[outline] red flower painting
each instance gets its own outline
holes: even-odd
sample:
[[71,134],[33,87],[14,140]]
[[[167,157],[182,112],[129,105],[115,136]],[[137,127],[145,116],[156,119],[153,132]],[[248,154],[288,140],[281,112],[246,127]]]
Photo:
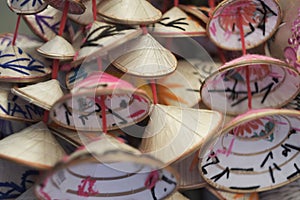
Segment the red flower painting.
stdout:
[[[259,23],[259,22],[255,16],[256,14],[257,6],[258,6],[255,2],[251,1],[236,1],[238,2],[232,4],[229,6],[225,6],[220,15],[218,15],[219,19],[219,22],[222,28],[227,32],[236,32],[236,28],[237,28],[239,23],[240,23],[244,26],[250,27],[249,26],[250,23],[254,26]],[[240,15],[236,14],[240,11]]]
[[263,122],[259,119],[255,119],[257,120],[252,120],[248,122],[244,123],[240,125],[235,128],[234,129],[233,131],[234,135],[239,136],[244,136],[245,133],[251,134],[261,126],[264,126]]

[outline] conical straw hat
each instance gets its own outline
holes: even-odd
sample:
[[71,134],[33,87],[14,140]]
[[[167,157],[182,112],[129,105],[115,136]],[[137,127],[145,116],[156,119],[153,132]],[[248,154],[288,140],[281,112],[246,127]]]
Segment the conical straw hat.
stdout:
[[178,7],[176,6],[164,13],[160,21],[154,24],[152,30],[154,35],[160,36],[163,37],[187,37],[198,36],[202,36],[206,35],[206,30],[196,21],[190,17]]
[[[62,12],[54,8],[49,5],[46,9],[41,12],[34,15],[24,15],[23,18],[30,29],[39,37],[45,41],[48,41],[54,38],[57,34],[57,30],[59,26],[60,22],[62,18]],[[69,38],[70,32],[71,29],[73,31],[72,27],[71,27],[68,22],[64,31],[64,36],[65,38]]]
[[65,153],[61,146],[56,141],[51,133],[42,121],[19,132],[0,140],[0,157],[14,161],[31,167],[42,169],[47,169],[52,167],[59,160],[65,155]]
[[205,77],[209,76],[211,72],[215,71],[217,68],[213,62],[209,62],[201,60],[193,59],[187,61],[183,60],[178,61],[178,64],[175,72],[167,76],[161,78],[156,80],[157,85],[157,89],[158,97],[160,103],[166,105],[172,105],[182,107],[192,107],[196,105],[201,101],[201,97],[199,94],[201,85],[205,78]]
[[40,172],[30,167],[16,163],[4,159],[0,159],[0,169],[2,172],[0,176],[0,181],[2,185],[0,189],[2,199],[16,199],[16,197],[20,196],[23,192],[32,187],[38,178],[39,173]]
[[63,11],[65,4],[66,1],[69,1],[69,6],[68,13],[75,14],[80,14],[84,13],[85,9],[86,9],[83,3],[82,4],[82,0],[45,0],[48,4],[57,9]]
[[[45,66],[50,66],[50,63],[53,63],[46,59],[37,52],[36,49],[42,45],[43,45],[43,42],[37,38],[19,33],[17,34],[16,41],[17,47],[18,47],[28,54],[32,57],[41,62],[44,63]],[[4,34],[0,34],[0,51],[2,51],[12,44],[13,39],[14,35],[13,33],[2,33]]]
[[173,195],[166,199],[167,200],[188,200],[190,199],[184,196],[180,193],[179,192],[175,192]]
[[21,48],[14,46],[7,46],[0,54],[0,63],[2,67],[0,69],[0,81],[7,82],[35,82],[49,78],[51,73],[51,69],[25,52]]
[[116,77],[104,72],[100,71],[94,71],[94,72],[81,81],[76,84],[75,85],[71,91],[71,93],[75,94],[79,92],[88,91],[94,91],[99,88],[101,88],[109,90],[113,90],[121,88],[134,89],[135,89],[130,83]]
[[224,191],[219,190],[215,192],[219,193],[223,198],[223,199],[227,199],[242,200],[258,200],[260,199],[258,195],[259,194],[255,192],[253,193],[243,193],[245,194],[237,193],[232,193]]
[[99,3],[97,7],[98,11],[99,14],[104,17],[119,23],[122,24],[136,24],[134,25],[149,24],[154,23],[160,19],[162,15],[160,11],[151,5],[148,1],[144,0],[104,0]]
[[293,100],[289,101],[289,102],[288,104],[284,106],[284,108],[289,109],[299,110],[298,111],[300,110],[300,92]]
[[[94,22],[93,15],[92,0],[88,1],[84,1],[82,2],[85,7],[86,7],[85,12],[79,15],[77,14],[68,14],[68,18],[81,25],[88,25]],[[96,4],[97,4],[102,0],[96,0]],[[100,20],[100,17],[97,16],[97,20],[99,18]]]
[[221,123],[223,118],[221,114],[215,111],[195,109],[161,105],[153,105],[152,111],[150,114],[150,120],[145,130],[141,144],[139,148],[143,153],[154,156],[167,164],[171,164],[177,160],[181,159],[195,151],[202,144],[204,139],[210,134],[213,134]]
[[8,100],[10,92],[12,85],[10,84],[3,84],[1,85],[0,96],[0,104],[3,109],[0,110],[0,114],[3,115],[7,114],[8,104]]
[[71,68],[71,69],[66,75],[66,83],[65,83],[67,88],[71,90],[81,81],[85,79],[87,77],[92,74],[96,71],[99,71],[99,66],[98,68],[97,64],[91,63],[85,63],[87,64],[83,64],[77,67]]
[[22,99],[15,95],[14,95],[10,92],[11,88],[10,84],[1,83],[0,98],[0,118],[6,120],[16,120],[26,122],[36,122],[41,120],[43,116],[43,110],[40,108]]
[[123,72],[137,76],[147,78],[157,78],[171,73],[175,71],[177,65],[177,61],[174,55],[170,51],[166,49],[160,44],[149,34],[145,34],[130,42],[127,49],[119,55],[116,59],[112,58],[113,61],[112,64]]
[[249,71],[249,83],[252,95],[252,109],[271,108],[279,108],[285,105],[299,94],[300,90],[300,76],[299,72],[282,61],[270,57],[252,54],[248,54],[239,58],[232,60],[210,75],[201,86],[201,95],[203,103],[210,108],[231,115],[236,115],[244,113],[248,110],[248,104],[247,73],[247,68]]
[[13,93],[25,99],[30,102],[43,108],[49,111],[54,104],[54,103],[64,95],[59,82],[55,79],[50,80],[45,82],[41,82],[36,84],[23,87],[20,88],[16,87],[12,88],[12,93]]
[[31,187],[15,199],[16,200],[38,200],[34,192],[34,186]]
[[[223,49],[232,50],[242,50],[242,43],[240,39],[239,21],[241,21],[245,37],[246,50],[260,45],[270,38],[277,29],[281,21],[282,16],[280,7],[278,1],[274,0],[260,1],[256,2],[252,1],[236,0],[224,0],[216,7],[207,25],[207,32],[212,42]],[[237,15],[240,9],[241,18]],[[257,12],[257,10],[264,10],[261,12]]]
[[47,6],[47,4],[42,0],[19,0],[15,1],[7,0],[7,4],[10,9],[14,12],[18,14],[34,14],[40,12],[46,8]]
[[60,126],[58,126],[54,124],[49,124],[48,127],[55,136],[57,136],[62,139],[73,145],[73,146],[77,148],[84,145],[82,140],[81,139],[79,135],[79,132],[77,131],[66,129]]
[[277,188],[285,185],[300,178],[298,168],[300,159],[299,152],[299,144],[300,136],[299,132],[300,118],[300,114],[298,111],[281,109],[262,109],[260,110],[253,110],[237,117],[226,125],[220,132],[207,138],[204,146],[202,146],[199,156],[199,170],[204,180],[217,189],[225,190],[230,192],[247,193],[264,191]]
[[201,176],[197,166],[198,162],[195,165],[195,161],[199,161],[198,160],[198,149],[197,151],[187,157],[172,164],[170,165],[179,173],[180,179],[178,186],[179,190],[188,190],[201,188],[206,186],[207,184],[203,179]]
[[[162,163],[151,157],[141,155],[140,152],[125,144],[120,143],[119,141],[106,135],[102,135],[99,139],[89,144],[84,148],[77,151],[56,166],[36,189],[37,196],[44,199],[46,195],[51,198],[78,199],[84,200],[88,197],[90,199],[108,200],[135,199],[163,199],[169,196],[176,190],[177,182],[177,174],[170,168],[162,168]],[[88,190],[84,187],[86,185],[90,186]],[[149,179],[151,183],[148,187]],[[63,179],[58,178],[63,176]]]
[[[101,56],[102,54],[106,54],[106,52],[142,34],[142,29],[137,29],[129,26],[123,25],[118,25],[108,24],[104,22],[94,21],[92,26],[87,35],[85,42],[82,44],[77,56],[76,56],[75,60],[81,60],[87,58],[89,60],[97,56]],[[101,51],[100,55],[96,53]]]
[[185,5],[181,4],[177,6],[185,12],[191,14],[196,17],[202,21],[206,24],[208,22],[208,18],[201,9],[201,7],[198,7],[194,5]]
[[147,117],[150,110],[150,105],[151,101],[143,90],[129,88],[107,89],[99,87],[88,90],[84,90],[84,91],[66,95],[57,101],[50,111],[50,117],[54,123],[72,130],[91,131],[103,131],[102,122],[101,101],[101,97],[104,97],[104,101],[106,109],[106,124],[107,130],[113,130],[126,127],[138,123]]
[[300,186],[300,180],[297,180],[285,186],[275,189],[259,193],[259,199],[262,200],[270,200],[275,199],[288,200],[295,199],[299,198]]
[[47,58],[62,60],[69,60],[73,58],[75,54],[75,51],[71,44],[62,37],[57,35],[54,38],[47,42],[39,48],[37,50],[40,54]]

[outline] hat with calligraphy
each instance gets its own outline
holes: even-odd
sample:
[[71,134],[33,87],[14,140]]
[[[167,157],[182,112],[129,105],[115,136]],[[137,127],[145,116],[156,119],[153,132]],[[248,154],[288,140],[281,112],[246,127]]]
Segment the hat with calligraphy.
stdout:
[[7,0],[7,4],[10,9],[14,12],[18,14],[34,14],[40,12],[46,8],[47,6],[47,4],[42,0],[15,0],[17,1],[11,0]]
[[160,21],[150,26],[149,28],[153,34],[153,35],[163,37],[189,37],[202,36],[206,35],[206,30],[202,27],[200,23],[187,14],[178,7],[176,5],[165,13],[163,15]]
[[146,93],[141,90],[135,88],[130,84],[120,79],[114,77],[106,73],[98,72],[89,76],[77,84],[72,90],[71,94],[67,94],[55,103],[50,112],[50,116],[54,122],[64,127],[75,130],[97,131],[101,131],[103,127],[102,122],[102,111],[105,111],[106,124],[107,130],[117,129],[137,123],[147,117],[150,109],[150,100]]
[[177,67],[174,73],[168,75],[157,79],[157,92],[158,98],[160,103],[166,105],[173,105],[183,107],[192,107],[196,105],[201,101],[201,97],[199,94],[202,83],[213,71],[217,70],[217,65],[213,62],[206,61],[199,59],[190,59],[186,60],[179,60]]
[[23,87],[18,87],[16,86],[11,90],[13,94],[17,95],[26,100],[46,110],[50,110],[54,103],[61,98],[64,94],[60,86],[60,84],[56,79],[52,79],[44,82],[40,82],[32,85],[28,85]]
[[237,117],[227,124],[220,133],[214,135],[207,139],[200,152],[199,170],[204,179],[215,188],[233,192],[244,193],[264,191],[280,187],[293,181],[300,178],[299,163],[299,133],[300,115],[298,111],[282,109],[264,109],[260,110],[253,110]]
[[56,140],[45,124],[42,122],[33,125],[9,136],[4,138],[5,139],[0,140],[0,157],[6,159],[28,166],[39,169],[49,169],[54,166],[56,162],[60,160],[65,154],[63,149]]
[[[59,26],[62,18],[62,12],[50,6],[48,6],[48,7],[39,13],[38,13],[34,15],[24,15],[23,18],[26,23],[28,26],[37,36],[46,41],[50,40],[55,37],[58,33]],[[71,34],[70,34],[73,30],[68,22],[66,25],[67,26],[64,30],[64,38],[69,39]]]
[[[218,46],[224,49],[231,50],[241,50],[242,46],[238,24],[242,24],[243,31],[245,34],[245,43],[246,49],[252,48],[257,46],[261,44],[271,37],[278,27],[281,21],[281,11],[279,4],[276,0],[256,0],[252,1],[238,0],[225,0],[218,5],[215,9],[207,24],[207,32],[211,40]],[[238,15],[239,12],[241,16]]]
[[[1,173],[0,177],[1,189],[0,187],[1,197],[3,199],[18,199],[17,197],[22,195],[24,192],[30,188],[32,188],[34,184],[38,178],[39,172],[36,170],[30,167],[26,166],[13,162],[4,159],[0,159],[0,170],[5,173]],[[29,198],[32,200],[36,199],[33,197],[34,198]]]
[[175,56],[171,52],[165,48],[148,33],[140,36],[132,40],[119,49],[116,50],[115,53],[110,54],[110,59],[115,67],[124,72],[132,75],[145,78],[149,78],[153,79],[161,77],[174,72],[177,66],[177,60]]
[[219,113],[215,111],[188,108],[184,108],[173,106],[169,106],[158,104],[154,104],[149,115],[150,119],[145,129],[139,149],[144,153],[155,157],[162,161],[168,165],[187,156],[192,153],[201,146],[205,138],[209,135],[215,133],[222,122],[223,116]]
[[75,14],[82,14],[84,13],[86,8],[85,7],[83,3],[83,0],[46,0],[44,1],[53,7],[61,11],[63,11],[66,5],[67,2],[68,4],[68,13]]
[[74,63],[78,63],[78,60],[84,60],[85,62],[92,59],[92,58],[96,58],[107,54],[109,50],[110,50],[142,34],[142,29],[138,29],[125,25],[115,24],[110,24],[103,22],[95,21],[88,32],[83,44],[81,45],[77,55],[74,59]]
[[[43,42],[40,41],[39,38],[34,37],[26,35],[20,33],[16,36],[16,40],[17,46],[18,47],[24,52],[32,57],[37,60],[44,64],[46,67],[50,66],[50,61],[45,58],[39,54],[36,50],[38,48],[43,45]],[[6,49],[7,47],[12,45],[14,37],[14,34],[12,33],[2,33],[4,34],[0,34],[0,51],[2,51]]]
[[[230,115],[237,115],[246,112],[248,108],[247,103],[249,104],[248,100],[249,92],[252,97],[251,103],[253,109],[268,108],[279,108],[286,104],[298,94],[300,89],[300,82],[299,73],[293,68],[282,61],[269,57],[259,55],[249,54],[228,62],[206,79],[201,88],[201,95],[203,103],[212,109],[217,110]],[[247,74],[249,74],[249,89],[247,83]]]
[[93,199],[103,199],[107,200],[112,199],[164,199],[173,193],[177,188],[177,182],[178,178],[176,173],[170,168],[162,168],[162,163],[154,158],[142,155],[139,151],[107,135],[101,135],[98,139],[88,144],[84,147],[78,150],[56,165],[48,174],[36,188],[36,193],[40,199],[44,199],[51,198],[84,199],[88,198]]
[[192,15],[193,16],[197,18],[202,22],[206,24],[208,22],[208,18],[206,14],[204,13],[206,12],[205,9],[207,8],[203,7],[198,7],[194,5],[189,5],[179,4],[178,7],[185,12]]
[[3,49],[0,53],[0,66],[1,64],[0,73],[0,82],[27,83],[32,83],[47,79],[50,77],[51,71],[50,67],[45,66],[44,63],[40,62],[17,46],[13,46],[9,45]]
[[41,120],[42,119],[43,111],[42,109],[26,101],[11,93],[11,87],[13,87],[9,84],[2,83],[1,85],[0,96],[0,118],[6,120],[14,120],[28,122],[36,122]]
[[154,7],[146,0],[102,0],[97,7],[98,13],[107,21],[116,23],[121,24],[128,24],[132,25],[151,24],[157,21],[161,18],[162,14],[159,10]]

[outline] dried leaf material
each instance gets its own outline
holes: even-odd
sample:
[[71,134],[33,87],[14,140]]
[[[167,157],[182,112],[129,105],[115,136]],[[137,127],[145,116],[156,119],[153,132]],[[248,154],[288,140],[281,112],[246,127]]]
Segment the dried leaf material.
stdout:
[[71,44],[66,40],[62,37],[57,35],[54,38],[47,42],[39,48],[37,50],[41,55],[47,58],[62,60],[70,60],[74,57],[75,53],[75,51]]
[[35,82],[46,79],[50,76],[51,72],[51,68],[47,67],[41,62],[37,60],[30,55],[24,52],[21,48],[14,46],[7,46],[4,50],[0,51],[0,81],[5,82]]
[[112,55],[112,60],[113,60],[112,64],[123,72],[131,74],[137,76],[145,78],[152,78],[150,79],[161,77],[174,72],[177,66],[177,61],[174,55],[160,44],[149,34],[145,34],[131,41],[122,51],[123,52],[118,52],[118,58],[113,58],[116,55]]
[[162,15],[160,11],[151,5],[148,1],[144,0],[104,0],[99,3],[97,7],[98,9],[98,13],[105,18],[121,24],[139,25],[144,24],[149,24],[153,23],[157,21],[161,18]]
[[64,95],[59,82],[55,79],[53,79],[48,81],[35,84],[19,88],[16,87],[12,89],[13,93],[30,102],[47,110],[50,110],[54,103]]
[[186,108],[181,108],[173,106],[167,106],[156,104],[158,105],[153,105],[152,111],[150,114],[150,120],[145,130],[141,144],[139,148],[142,152],[153,156],[163,161],[164,163],[169,164],[181,159],[195,151],[202,144],[204,139],[210,134],[214,133],[221,123],[223,118],[222,115],[214,111]]
[[84,13],[86,8],[85,7],[81,0],[45,0],[48,4],[57,9],[61,11],[63,11],[65,5],[65,1],[69,1],[69,6],[68,13],[73,14],[82,14]]
[[42,121],[21,131],[0,140],[0,157],[14,161],[34,168],[43,169],[48,169],[54,166],[54,164],[62,158],[66,154],[62,148],[55,139],[52,134],[47,127]]
[[43,199],[47,197],[54,199],[58,198],[83,200],[87,198],[103,200],[140,199],[164,199],[176,191],[178,178],[176,173],[170,168],[164,168],[160,161],[151,157],[142,155],[139,151],[123,143],[118,140],[107,135],[101,135],[98,139],[88,144],[75,152],[61,162],[49,172],[47,176],[42,180],[42,184],[38,184],[35,191],[38,197]]
[[153,31],[153,34],[163,37],[185,37],[198,36],[202,36],[206,35],[206,30],[196,21],[189,16],[178,7],[173,7],[165,13],[163,15],[159,22],[155,23],[152,28],[149,29]]
[[34,14],[40,12],[46,8],[47,6],[47,4],[43,1],[45,0],[7,0],[7,4],[10,9],[14,12],[18,14]]
[[92,26],[88,33],[86,38],[81,46],[77,56],[74,60],[81,60],[87,57],[88,60],[90,60],[94,57],[97,57],[97,52],[102,52],[98,56],[105,54],[110,50],[142,34],[142,29],[138,29],[125,25],[116,24],[114,25],[103,22],[95,21]]

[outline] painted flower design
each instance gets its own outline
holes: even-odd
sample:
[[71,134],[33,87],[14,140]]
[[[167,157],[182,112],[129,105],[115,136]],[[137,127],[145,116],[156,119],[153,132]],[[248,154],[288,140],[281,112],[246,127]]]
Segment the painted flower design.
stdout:
[[[232,4],[229,6],[225,6],[220,15],[216,16],[219,17],[219,22],[222,28],[227,32],[236,32],[237,25],[241,22],[243,26],[249,26],[250,23],[254,26],[258,24],[259,22],[255,16],[256,14],[257,6],[258,6],[255,2],[251,1],[236,1],[238,2]],[[243,18],[239,18],[239,14],[238,16],[237,14],[239,10],[242,17]]]
[[233,131],[234,135],[239,136],[244,136],[245,133],[251,134],[259,128],[260,127],[265,125],[263,124],[262,120],[258,119],[254,120],[252,120],[248,122],[244,123],[240,125],[235,128],[234,129]]

